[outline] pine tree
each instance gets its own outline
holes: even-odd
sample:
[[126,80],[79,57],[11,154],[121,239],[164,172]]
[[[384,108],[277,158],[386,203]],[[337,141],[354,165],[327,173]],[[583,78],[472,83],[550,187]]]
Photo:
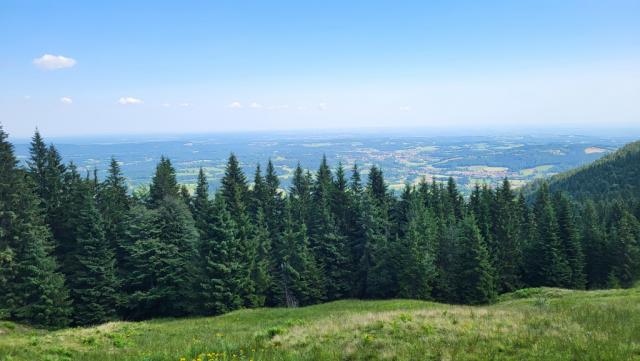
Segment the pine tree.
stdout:
[[65,287],[63,276],[56,272],[56,261],[50,254],[49,238],[50,234],[46,226],[40,204],[36,194],[36,187],[25,173],[17,168],[17,163],[12,146],[7,140],[7,135],[0,126],[0,265],[0,284],[3,290],[0,294],[0,314],[5,312],[7,318],[17,321],[50,327],[63,327],[68,323],[69,310],[68,292]]
[[456,271],[456,284],[458,300],[463,303],[474,304],[481,304],[490,302],[494,300],[496,296],[496,292],[494,276],[495,272],[491,264],[486,246],[482,238],[473,216],[467,216],[460,222],[458,233],[458,246]]

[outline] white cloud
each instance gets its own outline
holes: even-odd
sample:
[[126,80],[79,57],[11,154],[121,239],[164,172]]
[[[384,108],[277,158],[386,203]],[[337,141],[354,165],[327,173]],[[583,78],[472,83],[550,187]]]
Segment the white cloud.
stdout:
[[25,95],[24,97],[24,101],[25,100],[27,101],[31,99],[31,96],[29,95]]
[[69,105],[73,103],[73,102],[72,98],[68,97],[61,97],[60,100],[63,104],[67,104]]
[[327,107],[326,103],[319,103],[317,107],[318,110],[323,111],[327,109]]
[[76,59],[66,57],[59,55],[44,54],[44,55],[40,57],[33,60],[33,64],[37,67],[44,70],[54,70],[73,67],[76,63]]
[[184,103],[180,103],[179,106],[182,107],[190,107],[191,105],[191,103],[185,102]]
[[120,99],[119,97],[118,103],[123,105],[138,104],[144,103],[143,102],[141,99],[133,97],[121,97]]
[[285,104],[281,104],[283,105],[276,105],[267,107],[267,109],[272,110],[282,110],[289,109],[289,105]]
[[412,109],[408,106],[403,106],[399,107],[399,110],[403,112],[407,112],[411,110]]
[[228,108],[234,109],[238,109],[242,108],[242,104],[236,100],[228,105]]
[[249,107],[254,109],[258,109],[262,108],[262,105],[256,102],[252,102],[249,106]]
[[167,103],[163,103],[162,106],[163,107],[167,108],[172,106],[170,105],[172,104]]

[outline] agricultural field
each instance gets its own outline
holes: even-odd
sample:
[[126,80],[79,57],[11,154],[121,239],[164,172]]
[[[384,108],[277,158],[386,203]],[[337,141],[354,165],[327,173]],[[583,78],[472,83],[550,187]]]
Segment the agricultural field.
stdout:
[[[369,166],[376,165],[383,169],[390,189],[400,191],[406,183],[415,184],[424,178],[441,181],[453,176],[466,194],[478,183],[495,183],[508,176],[514,186],[521,186],[532,180],[556,174],[589,163],[618,148],[633,138],[559,135],[551,136],[446,136],[394,135],[376,136],[341,134],[314,135],[307,133],[286,134],[264,133],[229,134],[146,138],[53,139],[67,162],[73,160],[83,174],[97,168],[99,177],[103,176],[112,155],[120,162],[132,190],[149,183],[156,164],[162,155],[169,156],[177,170],[178,181],[192,189],[200,166],[206,171],[213,191],[223,175],[226,161],[230,152],[236,153],[250,182],[258,162],[264,168],[268,159],[272,160],[283,187],[288,189],[297,163],[305,168],[315,172],[322,156],[326,155],[330,165],[334,167],[341,163],[348,169],[357,163],[365,175]],[[23,162],[28,156],[28,140],[16,140],[16,153]]]
[[7,322],[0,323],[0,359],[6,361],[41,360],[55,361],[78,360],[126,360],[183,361],[202,360],[435,360],[640,360],[640,289],[593,291],[575,291],[547,288],[521,290],[504,296],[496,304],[485,306],[459,306],[408,300],[362,301],[349,300],[295,309],[264,309],[242,310],[216,317],[178,319],[162,319],[139,322],[113,322],[94,327],[49,331],[34,329]]

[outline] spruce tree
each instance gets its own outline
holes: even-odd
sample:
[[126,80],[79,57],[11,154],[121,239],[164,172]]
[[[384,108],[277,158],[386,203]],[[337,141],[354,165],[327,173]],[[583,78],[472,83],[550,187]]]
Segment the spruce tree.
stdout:
[[76,218],[73,222],[75,226],[71,229],[74,247],[71,254],[70,261],[66,266],[67,276],[73,307],[73,319],[75,325],[85,325],[96,324],[115,319],[117,306],[119,302],[117,290],[119,286],[116,274],[114,253],[109,244],[105,239],[102,221],[91,190],[91,185],[86,181],[79,183],[77,189],[72,189],[73,204],[79,207],[74,215]]
[[126,248],[125,250],[126,227],[131,201],[128,195],[126,180],[122,173],[119,163],[112,157],[106,179],[100,184],[97,197],[97,201],[104,227],[104,233],[105,239],[109,244],[115,255],[117,269],[120,278],[127,271],[125,268]]
[[591,201],[587,201],[582,216],[582,240],[585,256],[585,270],[588,288],[593,289],[606,287],[609,274],[609,263],[607,257],[603,257],[608,253],[607,242],[603,225],[597,214],[595,204]]
[[236,228],[222,196],[218,195],[212,205],[204,208],[200,216],[202,220],[200,224],[200,245],[199,249],[202,261],[199,283],[199,299],[203,314],[219,314],[240,308],[242,303],[239,287],[234,276],[240,266],[237,255],[239,245]]
[[435,264],[436,240],[436,234],[435,223],[431,214],[430,210],[426,209],[423,201],[416,193],[410,196],[407,211],[407,224],[406,229],[395,249],[398,261],[398,292],[397,297],[404,298],[430,299],[436,272]]
[[68,323],[69,309],[68,295],[63,276],[56,272],[56,261],[50,254],[49,234],[36,192],[36,186],[22,170],[18,169],[13,147],[7,140],[7,135],[0,126],[0,265],[0,284],[2,288],[0,295],[0,314],[4,312],[7,318],[20,322],[24,322],[49,327],[63,327]]
[[149,196],[148,200],[151,207],[158,207],[161,202],[167,197],[176,198],[179,196],[180,188],[177,182],[175,170],[169,159],[162,156],[158,164],[149,189]]
[[125,289],[130,295],[127,306],[128,316],[135,319],[153,317],[183,316],[194,312],[196,308],[195,291],[198,277],[196,265],[198,234],[191,215],[187,207],[181,199],[168,197],[156,205],[157,209],[147,210],[142,207],[132,208],[131,215],[140,226],[131,228],[131,238],[134,242],[129,246],[130,270]]
[[570,271],[570,278],[567,286],[571,288],[582,289],[586,286],[586,280],[584,272],[584,255],[580,241],[578,230],[576,226],[573,212],[573,206],[567,196],[561,193],[557,193],[555,197],[555,202],[557,211],[558,223],[558,233],[564,256],[568,264]]
[[271,273],[273,264],[271,257],[271,241],[268,228],[262,208],[259,208],[257,212],[254,230],[254,242],[256,246],[256,252],[251,267],[251,278],[255,288],[254,307],[263,307],[266,303],[272,283],[272,278]]
[[640,259],[640,226],[637,220],[628,210],[624,205],[618,203],[614,205],[613,216],[613,221],[610,227],[610,252],[611,270],[609,276],[609,285],[614,286],[631,287],[639,275]]
[[551,199],[547,184],[545,182],[538,193],[534,206],[534,212],[536,224],[536,230],[528,249],[527,258],[529,262],[528,266],[529,278],[532,286],[541,286],[564,287],[570,284],[571,270],[563,252],[562,245],[558,233],[558,227],[556,215]]
[[522,249],[519,239],[519,222],[515,195],[511,189],[509,181],[505,178],[501,186],[496,191],[493,215],[493,242],[495,249],[490,250],[495,253],[492,259],[494,267],[497,273],[497,283],[498,291],[502,293],[514,291],[522,286],[521,274],[522,266]]
[[306,228],[304,224],[293,220],[290,201],[286,208],[286,218],[284,232],[280,243],[275,249],[275,262],[274,287],[279,299],[278,304],[289,307],[294,307],[316,303],[324,299],[323,286],[319,278],[319,270],[312,253],[309,249],[309,245]]
[[495,280],[494,277],[495,271],[491,264],[485,242],[482,238],[473,216],[467,216],[460,223],[458,233],[458,246],[456,270],[456,281],[457,295],[459,302],[471,304],[481,304],[490,302],[494,300],[496,296]]
[[251,218],[247,209],[249,201],[249,191],[245,176],[235,155],[232,153],[229,157],[221,183],[221,194],[224,198],[226,206],[234,221],[237,231],[236,235],[239,241],[238,250],[238,261],[240,264],[235,276],[243,302],[246,307],[251,307],[257,305],[257,300],[255,292],[255,284],[251,276],[252,265],[257,251],[257,246],[251,221]]

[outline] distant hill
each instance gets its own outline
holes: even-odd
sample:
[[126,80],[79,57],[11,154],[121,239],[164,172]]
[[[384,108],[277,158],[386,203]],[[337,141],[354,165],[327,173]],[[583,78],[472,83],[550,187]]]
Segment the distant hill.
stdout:
[[[640,197],[640,140],[628,144],[618,150],[582,167],[552,176],[547,180],[551,191],[563,191],[569,194],[579,201],[590,199],[597,201],[604,201],[616,199],[621,199],[627,201],[637,201]],[[532,195],[541,183],[535,182],[525,189],[525,193]]]

